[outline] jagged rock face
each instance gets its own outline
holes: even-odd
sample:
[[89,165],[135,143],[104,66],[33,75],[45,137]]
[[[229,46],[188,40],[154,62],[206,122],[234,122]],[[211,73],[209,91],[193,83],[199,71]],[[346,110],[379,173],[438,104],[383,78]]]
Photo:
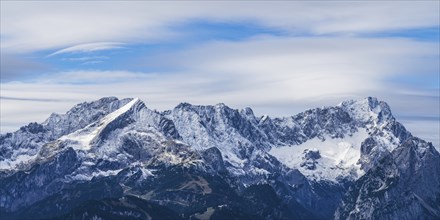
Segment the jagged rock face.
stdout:
[[317,169],[316,168],[316,164],[318,163],[316,160],[321,158],[321,156],[319,152],[319,150],[311,150],[307,149],[302,153],[304,154],[303,158],[303,162],[299,165],[302,167],[306,167],[306,169],[313,170]]
[[37,164],[27,171],[19,171],[9,176],[0,179],[1,189],[0,187],[1,197],[1,207],[7,210],[16,210],[20,208],[24,208],[34,203],[56,191],[62,187],[63,183],[59,178],[76,169],[79,165],[76,152],[71,148],[68,149],[60,153],[50,160],[42,164]]
[[372,168],[362,177],[354,185],[349,191],[341,206],[338,209],[335,215],[336,219],[440,219],[440,199],[440,155],[429,142],[427,143],[417,138],[411,138],[388,154],[382,158],[376,166]]
[[[356,129],[353,122],[348,113],[339,108],[335,107],[321,109],[321,108],[309,110],[305,112],[292,117],[292,121],[294,122],[297,127],[297,130],[302,132],[292,132],[292,135],[302,135],[297,137],[298,141],[306,140],[311,138],[318,137],[322,140],[324,134],[330,134],[330,137],[341,138],[348,134],[347,131],[351,132]],[[288,141],[292,138],[289,138],[285,141]]]
[[199,106],[183,103],[171,110],[160,112],[149,110],[140,99],[119,99],[112,97],[77,105],[65,114],[52,114],[43,124],[31,123],[16,132],[0,135],[0,211],[5,219],[41,218],[82,219],[158,218],[183,219],[333,219],[359,218],[410,219],[438,219],[440,211],[439,154],[432,145],[412,136],[392,115],[388,104],[371,97],[358,101],[346,101],[337,106],[312,109],[291,117],[280,118],[256,117],[251,109],[235,110],[223,104],[212,106]]

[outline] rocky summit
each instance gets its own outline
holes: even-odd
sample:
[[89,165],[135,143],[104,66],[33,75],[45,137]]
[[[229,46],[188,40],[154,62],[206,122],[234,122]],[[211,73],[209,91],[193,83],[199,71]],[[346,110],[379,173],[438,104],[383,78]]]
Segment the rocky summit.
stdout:
[[440,219],[440,154],[431,144],[414,136],[394,118],[388,104],[371,97],[362,100],[341,102],[338,106],[310,109],[290,117],[274,118],[267,116],[257,117],[249,107],[241,110],[232,109],[225,105],[201,106],[182,103],[171,110],[160,112],[149,109],[140,99],[121,99],[109,97],[95,101],[78,104],[64,114],[53,114],[43,123],[31,123],[12,133],[0,134],[0,219]]

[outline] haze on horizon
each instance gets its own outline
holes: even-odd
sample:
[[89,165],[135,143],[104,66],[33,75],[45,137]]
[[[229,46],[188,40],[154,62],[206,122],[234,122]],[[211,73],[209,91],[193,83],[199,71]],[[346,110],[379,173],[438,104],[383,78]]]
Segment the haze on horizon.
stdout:
[[432,142],[438,148],[440,144],[440,30],[440,1],[402,1],[370,2],[348,1],[335,2],[303,1],[281,2],[217,1],[213,2],[99,1],[84,2],[80,1],[1,1],[1,87],[0,106],[1,120],[0,133],[11,132],[32,121],[42,122],[53,112],[63,113],[79,102],[95,100],[105,96],[140,97],[150,109],[169,110],[181,102],[209,105],[224,103],[234,108],[251,107],[257,115],[288,116],[315,107],[336,105],[344,100],[374,96],[390,105],[395,116],[415,135]]

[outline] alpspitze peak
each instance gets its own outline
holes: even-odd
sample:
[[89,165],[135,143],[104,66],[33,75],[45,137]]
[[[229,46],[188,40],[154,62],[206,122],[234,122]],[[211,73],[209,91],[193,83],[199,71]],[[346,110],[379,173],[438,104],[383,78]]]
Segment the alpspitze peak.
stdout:
[[74,147],[76,148],[88,150],[92,147],[90,146],[95,143],[100,139],[104,138],[110,131],[122,126],[125,123],[127,123],[127,120],[120,120],[123,116],[127,114],[131,111],[136,111],[144,106],[143,102],[137,98],[133,98],[135,99],[130,99],[131,101],[123,106],[107,115],[96,122],[93,122],[84,128],[77,131],[68,135],[61,137],[60,140],[69,140],[74,141],[78,144]]

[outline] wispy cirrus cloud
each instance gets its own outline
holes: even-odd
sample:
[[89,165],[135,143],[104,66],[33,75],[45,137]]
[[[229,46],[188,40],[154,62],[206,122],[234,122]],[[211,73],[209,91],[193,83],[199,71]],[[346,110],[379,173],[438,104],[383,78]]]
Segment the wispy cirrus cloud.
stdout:
[[[420,69],[418,66],[430,66],[426,72],[416,73],[419,78],[432,79],[438,72],[438,59],[425,59],[439,57],[435,42],[421,42],[403,39],[385,39],[335,38],[331,37],[320,38],[263,37],[241,42],[216,42],[208,43],[177,53],[163,53],[131,60],[134,63],[148,65],[168,65],[179,67],[180,71],[170,72],[150,72],[119,70],[81,70],[63,71],[44,76],[33,82],[37,84],[73,86],[82,89],[74,91],[88,91],[82,87],[90,86],[90,94],[106,94],[118,96],[144,94],[146,100],[154,100],[158,108],[170,108],[182,101],[204,104],[223,102],[239,106],[246,105],[264,107],[265,111],[273,115],[293,114],[291,109],[303,109],[302,104],[307,103],[306,107],[314,107],[324,104],[331,105],[350,98],[360,98],[371,95],[384,99],[399,106],[395,111],[401,115],[415,115],[436,116],[436,97],[438,97],[438,88],[412,87],[386,80],[390,78],[401,78]],[[423,99],[420,97],[434,97],[424,99],[420,108],[404,108],[410,100]],[[43,86],[44,89],[62,89],[59,87]],[[15,83],[17,91],[24,88]],[[14,83],[7,87],[13,91]],[[284,105],[284,110],[280,110],[280,105]],[[406,100],[400,97],[413,97]],[[430,108],[425,107],[429,104]]]
[[79,57],[63,58],[62,60],[66,61],[79,62],[84,62],[98,60],[106,60],[110,58],[107,56],[85,56],[83,57]]
[[108,56],[85,56],[81,57],[73,57],[61,58],[62,61],[67,61],[75,63],[79,63],[82,65],[89,65],[100,64],[105,62],[109,60],[111,58]]
[[95,42],[97,43],[93,43],[81,44],[62,49],[54,52],[48,55],[48,57],[49,57],[61,54],[70,53],[76,53],[80,52],[85,53],[99,51],[107,50],[122,49],[124,48],[124,43],[114,42]]
[[[405,77],[409,74],[416,74],[419,78],[430,79],[438,75],[439,58],[438,44],[434,42],[420,42],[404,39],[339,38],[329,37],[316,38],[264,37],[241,42],[216,42],[204,44],[182,52],[157,54],[150,56],[138,58],[135,62],[150,66],[159,65],[159,67],[164,64],[180,68],[192,73],[203,73],[202,77],[218,78],[235,82],[237,90],[250,90],[257,93],[267,88],[267,99],[290,96],[290,100],[305,99],[323,96],[331,96],[387,88],[392,84],[396,86],[394,81],[388,79]],[[218,87],[225,86],[219,83]]]

